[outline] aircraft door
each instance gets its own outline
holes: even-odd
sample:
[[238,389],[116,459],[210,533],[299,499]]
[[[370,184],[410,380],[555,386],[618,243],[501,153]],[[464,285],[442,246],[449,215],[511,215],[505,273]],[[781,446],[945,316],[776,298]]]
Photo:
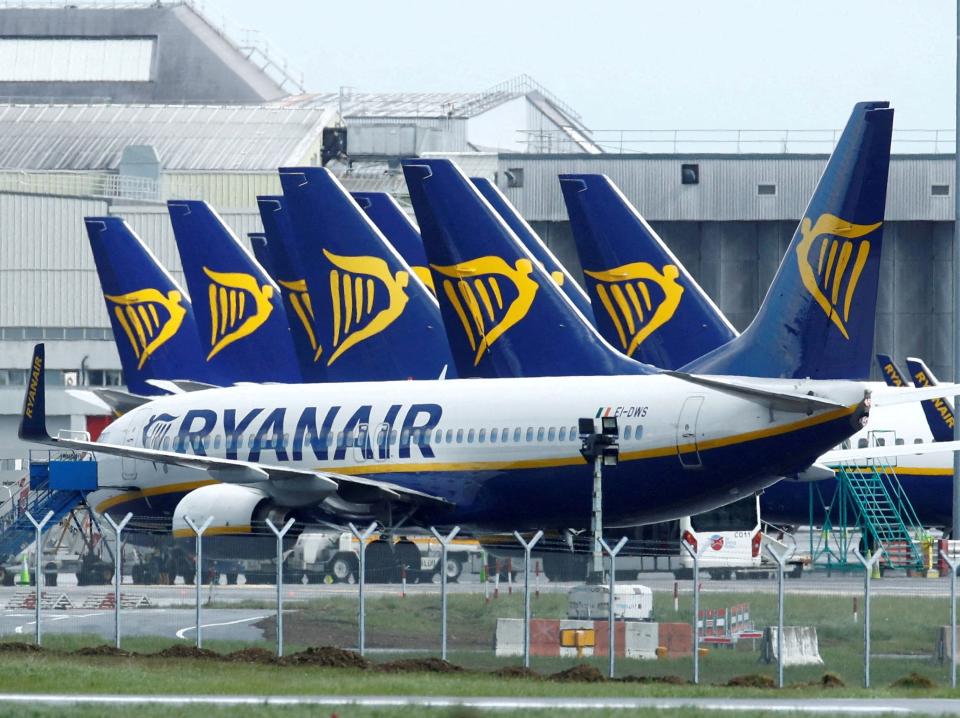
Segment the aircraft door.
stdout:
[[[121,472],[123,481],[132,481],[137,479],[137,460],[125,456],[121,458]],[[132,447],[135,445],[137,435],[141,428],[135,422],[131,422],[124,437],[124,445]]]
[[378,425],[374,433],[374,443],[373,448],[375,460],[382,461],[386,460],[390,458],[390,435],[391,425],[385,422]]
[[689,469],[702,467],[697,440],[697,423],[704,399],[704,396],[690,396],[685,399],[682,405],[678,421],[676,440],[678,457],[682,466]]
[[359,423],[354,431],[353,438],[353,448],[354,458],[359,464],[372,457],[368,452],[370,448],[369,441],[369,426],[365,423]]

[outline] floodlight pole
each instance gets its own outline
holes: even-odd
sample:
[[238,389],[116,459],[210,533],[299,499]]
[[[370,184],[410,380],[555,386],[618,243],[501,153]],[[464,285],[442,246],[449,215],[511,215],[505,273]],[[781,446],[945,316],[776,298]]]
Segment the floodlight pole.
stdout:
[[[955,170],[953,187],[954,203],[954,235],[952,268],[953,278],[954,338],[954,380],[960,383],[960,270],[960,196],[960,0],[957,1],[957,51],[955,75],[956,87],[955,142]],[[953,452],[952,536],[952,540],[960,540],[960,452]],[[960,422],[954,424],[953,440],[960,440]],[[954,407],[960,407],[960,394],[954,397]]]
[[134,514],[128,512],[118,525],[109,514],[105,513],[104,517],[115,533],[116,538],[114,587],[114,599],[115,605],[114,609],[115,617],[115,648],[120,649],[121,645],[120,616],[122,571],[121,555],[122,551],[121,532],[132,518]]
[[593,543],[592,552],[592,573],[596,576],[602,576],[603,569],[602,546],[602,455],[598,455],[593,458],[592,520]]
[[42,531],[55,514],[49,509],[43,519],[37,522],[28,510],[26,515],[35,530],[35,642],[37,646],[41,646],[41,612],[43,577],[41,569],[42,559]]
[[188,516],[184,515],[184,519],[195,535],[195,547],[196,561],[195,586],[196,594],[195,598],[196,628],[196,646],[198,649],[202,648],[202,633],[201,624],[202,602],[202,536],[213,520],[214,516],[208,516],[204,522],[199,526]]
[[277,620],[276,624],[277,632],[277,654],[278,658],[283,656],[283,626],[282,605],[283,583],[283,538],[295,523],[295,519],[290,518],[282,528],[278,529],[269,517],[264,521],[274,534],[277,540],[276,551],[276,602]]

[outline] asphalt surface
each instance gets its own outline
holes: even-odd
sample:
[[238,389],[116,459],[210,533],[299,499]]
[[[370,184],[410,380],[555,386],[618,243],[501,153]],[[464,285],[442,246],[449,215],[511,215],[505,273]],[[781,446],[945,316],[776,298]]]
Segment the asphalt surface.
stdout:
[[745,699],[721,698],[499,698],[484,697],[468,698],[435,696],[237,696],[133,695],[0,694],[0,704],[21,704],[63,706],[70,705],[156,705],[175,706],[198,705],[223,706],[276,706],[309,705],[321,707],[359,706],[386,708],[407,707],[441,708],[464,707],[476,709],[505,711],[516,710],[582,711],[588,709],[624,710],[693,708],[703,711],[720,711],[730,714],[750,710],[782,713],[789,712],[864,715],[889,714],[920,715],[960,715],[960,699]]

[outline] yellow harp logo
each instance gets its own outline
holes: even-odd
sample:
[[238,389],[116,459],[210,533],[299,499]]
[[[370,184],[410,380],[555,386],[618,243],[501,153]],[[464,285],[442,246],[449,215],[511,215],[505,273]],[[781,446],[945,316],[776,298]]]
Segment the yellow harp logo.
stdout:
[[349,257],[336,255],[324,249],[323,253],[334,267],[329,276],[332,303],[333,351],[326,365],[331,365],[350,348],[383,331],[401,315],[408,301],[406,290],[409,282],[409,273],[400,270],[393,276],[386,261],[377,257],[363,256]]
[[417,276],[430,290],[436,296],[436,291],[432,274],[429,267],[423,266],[411,266],[411,268]]
[[313,325],[314,313],[310,297],[307,291],[305,279],[290,281],[278,280],[278,284],[286,291],[289,303],[300,320],[311,346],[315,353],[313,361],[318,361],[322,353],[322,347],[317,340]]
[[182,324],[186,311],[181,303],[182,297],[180,291],[172,290],[165,295],[158,290],[148,288],[120,295],[104,295],[113,306],[113,312],[118,322],[123,329],[138,360],[138,369],[142,369],[147,360],[165,343],[176,334]]
[[856,225],[831,214],[822,214],[814,223],[808,218],[803,219],[800,227],[802,238],[796,249],[799,272],[804,286],[845,338],[850,339],[845,323],[849,320],[850,307],[862,272],[870,253],[870,241],[862,238],[881,226],[882,222],[869,225]]
[[212,280],[209,286],[209,299],[211,318],[211,349],[207,357],[208,361],[229,345],[253,333],[266,322],[272,312],[273,287],[269,284],[259,285],[255,277],[244,273],[217,272],[204,266],[204,273]]
[[613,322],[625,354],[631,357],[636,350],[651,334],[670,320],[678,308],[684,289],[678,281],[679,271],[676,265],[666,264],[661,272],[648,262],[635,262],[604,271],[593,272],[585,270],[585,274],[596,280],[596,291],[601,303]]
[[[474,366],[478,365],[485,352],[509,329],[523,319],[530,310],[539,286],[530,276],[533,268],[529,259],[518,259],[513,267],[500,257],[488,256],[450,266],[430,265],[439,273],[451,279],[443,279],[442,291],[451,303],[461,322],[471,347],[475,352]],[[512,292],[507,292],[512,286]]]

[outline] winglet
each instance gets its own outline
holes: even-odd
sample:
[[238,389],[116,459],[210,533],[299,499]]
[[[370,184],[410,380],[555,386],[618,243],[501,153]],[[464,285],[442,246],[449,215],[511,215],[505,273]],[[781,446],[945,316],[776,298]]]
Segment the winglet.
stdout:
[[45,413],[45,345],[41,343],[35,346],[30,369],[30,376],[25,394],[22,414],[18,434],[20,439],[26,441],[47,442],[50,438],[46,428]]

